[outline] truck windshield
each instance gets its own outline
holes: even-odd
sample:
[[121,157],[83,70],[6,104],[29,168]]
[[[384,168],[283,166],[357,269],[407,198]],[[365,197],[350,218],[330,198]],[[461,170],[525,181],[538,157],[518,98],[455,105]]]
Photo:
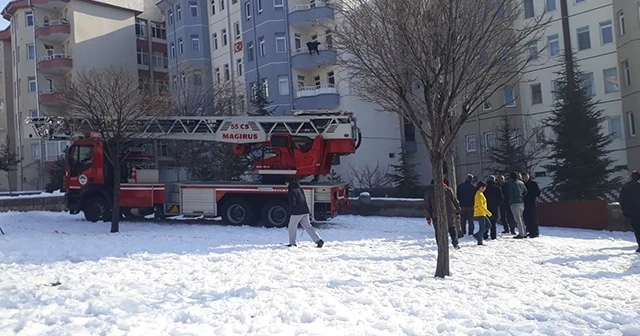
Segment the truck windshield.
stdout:
[[69,158],[70,176],[75,177],[79,175],[86,170],[91,167],[93,163],[94,151],[94,145],[72,145],[69,151]]

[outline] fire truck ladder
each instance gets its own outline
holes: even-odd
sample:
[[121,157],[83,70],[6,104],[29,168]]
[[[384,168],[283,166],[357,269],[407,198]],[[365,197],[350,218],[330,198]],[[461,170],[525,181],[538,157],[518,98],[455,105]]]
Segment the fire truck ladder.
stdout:
[[[131,123],[126,131],[129,137],[146,139],[151,138],[173,140],[187,140],[216,141],[241,144],[267,142],[272,134],[287,134],[298,137],[314,138],[321,135],[324,139],[352,139],[356,141],[358,147],[361,141],[359,129],[356,124],[356,119],[351,112],[341,111],[312,111],[299,111],[290,116],[236,116],[232,117],[216,116],[183,116],[149,117],[138,119]],[[48,116],[44,117],[27,118],[27,123],[32,125],[33,133],[28,137],[38,137],[53,140],[64,140],[84,137],[87,133],[99,131],[89,119]],[[251,133],[252,137],[228,136],[234,133]],[[233,128],[239,125],[244,125],[242,129]]]

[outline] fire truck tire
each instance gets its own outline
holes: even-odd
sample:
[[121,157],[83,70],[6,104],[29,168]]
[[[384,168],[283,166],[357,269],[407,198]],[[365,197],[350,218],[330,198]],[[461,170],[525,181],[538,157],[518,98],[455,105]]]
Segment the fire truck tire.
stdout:
[[262,210],[261,216],[264,226],[269,227],[275,227],[279,228],[286,227],[288,224],[289,215],[287,211],[287,203],[284,201],[278,200],[274,200],[266,203]]
[[97,222],[101,220],[110,220],[110,213],[109,204],[105,198],[100,196],[96,196],[91,198],[84,204],[83,209],[84,215],[86,220],[92,222]]
[[241,198],[233,198],[223,203],[221,215],[223,222],[228,225],[236,225],[240,226],[245,225],[249,225],[253,224],[254,220],[253,212],[250,206],[246,201]]

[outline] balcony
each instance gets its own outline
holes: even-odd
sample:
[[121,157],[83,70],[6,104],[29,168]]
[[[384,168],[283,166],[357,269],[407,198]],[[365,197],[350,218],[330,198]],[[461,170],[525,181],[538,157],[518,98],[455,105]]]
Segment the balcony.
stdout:
[[39,94],[40,98],[40,104],[48,106],[55,106],[60,104],[63,100],[64,99],[61,93],[51,89],[46,89],[48,90],[41,90]]
[[294,50],[293,55],[291,60],[292,68],[303,70],[310,70],[337,63],[337,53],[332,46],[320,44],[318,47],[318,51],[314,51],[310,52],[305,49]]
[[296,97],[295,101],[296,109],[327,109],[334,108],[340,105],[340,97],[335,84],[327,84],[323,85],[299,87],[296,93]]
[[60,20],[54,20],[47,23],[41,24],[36,27],[35,34],[36,38],[49,41],[56,42],[61,42],[68,38],[70,34],[70,27],[68,22],[65,18]]
[[60,11],[60,9],[65,7],[70,1],[71,0],[31,0],[31,6],[38,8],[46,9],[49,10]]
[[310,28],[334,19],[335,15],[335,10],[331,7],[327,6],[328,1],[314,0],[316,1],[310,1],[306,4],[297,4],[289,7],[289,24],[292,26],[302,28]]
[[51,54],[51,55],[40,57],[38,64],[38,70],[43,72],[55,74],[64,74],[70,71],[72,67],[72,60],[70,54]]

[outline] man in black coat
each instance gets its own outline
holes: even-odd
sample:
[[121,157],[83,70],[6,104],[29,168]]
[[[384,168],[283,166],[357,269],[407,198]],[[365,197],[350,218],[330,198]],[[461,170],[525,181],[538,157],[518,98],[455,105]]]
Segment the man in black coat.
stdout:
[[524,182],[527,189],[527,193],[524,198],[524,203],[525,209],[523,213],[523,217],[526,229],[529,234],[529,238],[535,238],[539,236],[539,226],[537,212],[537,198],[541,194],[538,184],[532,180],[530,175],[526,172],[522,174],[523,183]]
[[[473,179],[473,175],[469,174],[466,178],[465,182],[458,185],[456,192],[457,198],[460,204],[461,209],[460,214],[461,218],[460,223],[462,232],[460,233],[459,238],[463,237],[466,231],[470,235],[472,235],[474,230],[474,201],[476,189],[474,185],[471,183]],[[467,221],[468,223],[468,229],[467,226]]]
[[[497,230],[496,226],[498,219],[500,216],[500,212],[499,210],[502,205],[504,198],[502,190],[496,183],[496,177],[492,175],[489,178],[487,182],[487,187],[484,193],[485,197],[487,201],[487,208],[493,215],[489,217],[490,223],[490,231],[491,239],[494,240],[497,238]],[[484,239],[488,239],[488,233],[485,232]]]
[[640,253],[640,173],[634,170],[631,174],[631,180],[624,185],[621,190],[619,200],[623,214],[630,222],[633,228],[638,246],[639,246],[636,252]]
[[298,224],[301,224],[303,228],[311,238],[317,245],[318,249],[323,246],[324,242],[310,223],[310,213],[303,190],[302,190],[299,182],[295,180],[287,180],[285,183],[288,188],[287,196],[289,205],[289,209],[290,219],[288,227],[289,237],[289,242],[288,247],[296,246],[296,235]]
[[498,185],[501,189],[503,194],[503,201],[500,207],[501,223],[504,228],[502,232],[504,234],[508,233],[515,234],[515,220],[512,213],[510,209],[510,205],[508,197],[509,194],[508,189],[508,184],[505,180],[505,176],[501,175],[498,178]]

